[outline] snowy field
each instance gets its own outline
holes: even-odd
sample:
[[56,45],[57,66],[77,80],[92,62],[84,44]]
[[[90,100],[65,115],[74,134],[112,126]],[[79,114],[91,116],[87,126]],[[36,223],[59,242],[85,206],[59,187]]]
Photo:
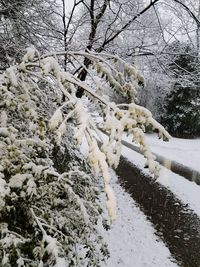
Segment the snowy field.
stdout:
[[154,135],[146,135],[148,141],[152,148],[152,151],[167,158],[174,160],[184,165],[192,168],[195,170],[200,171],[200,139],[187,139],[171,138],[169,142],[164,142],[160,140]]

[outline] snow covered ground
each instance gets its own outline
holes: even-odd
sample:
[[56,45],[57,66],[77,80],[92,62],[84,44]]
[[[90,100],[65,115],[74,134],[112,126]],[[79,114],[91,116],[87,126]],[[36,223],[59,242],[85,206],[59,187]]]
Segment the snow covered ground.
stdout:
[[[191,209],[195,211],[194,212],[200,216],[200,186],[193,182],[191,182],[184,178],[178,175],[163,167],[161,167],[160,175],[157,181],[172,191],[183,203],[188,204]],[[122,155],[128,159],[131,162],[140,168],[144,173],[148,173],[148,169],[144,169],[145,160],[143,156],[140,154],[130,149],[123,146],[122,153]]]
[[[178,266],[169,260],[170,253],[163,243],[155,236],[153,226],[146,219],[144,215],[135,204],[131,197],[126,193],[116,181],[115,177],[113,187],[118,199],[118,218],[110,232],[105,235],[111,252],[111,257],[106,266],[112,267],[116,266],[123,267],[128,266],[141,267]],[[154,152],[200,171],[200,139],[189,140],[173,138],[168,142],[162,142],[154,135],[146,135],[153,152]],[[161,167],[160,177],[157,179],[160,183],[171,190],[183,203],[187,203],[194,212],[200,216],[200,187],[193,182],[191,182],[178,175],[173,173],[165,168]],[[143,156],[123,146],[122,153],[123,155],[145,172],[148,173],[148,169],[143,169],[145,161]],[[131,141],[126,138],[126,141]]]
[[[195,169],[196,170],[200,171],[200,139],[196,139],[192,140],[184,139],[173,138],[168,142],[164,142],[160,140],[154,135],[147,135],[148,140],[152,151],[167,158],[172,159],[184,165]],[[188,204],[191,209],[200,217],[200,186],[193,182],[191,182],[180,176],[163,167],[161,167],[160,175],[157,181],[163,185],[171,190],[183,203]],[[145,160],[143,156],[124,146],[123,145],[122,153],[128,160],[132,162],[141,169],[142,169],[144,173],[148,173],[148,169],[144,169]],[[125,140],[131,143],[130,139],[126,138]]]
[[[174,261],[168,249],[158,236],[156,236],[154,227],[147,219],[143,212],[139,209],[134,201],[128,193],[122,188],[118,182],[118,179],[114,171],[112,171],[112,178],[111,185],[116,195],[118,204],[117,219],[112,225],[110,230],[106,231],[103,228],[102,233],[108,245],[110,257],[106,262],[102,264],[102,267],[165,267],[179,267]],[[85,144],[82,145],[81,150],[83,154],[87,154],[87,148]]]
[[[112,178],[112,187],[117,197],[118,203],[118,216],[110,231],[104,231],[104,236],[107,241],[111,255],[107,263],[102,265],[102,267],[166,267],[176,267],[178,266],[171,257],[168,249],[162,241],[155,235],[155,231],[152,224],[147,219],[143,213],[136,205],[133,199],[124,190],[118,183],[116,176],[113,171]],[[188,140],[173,138],[168,142],[163,142],[157,139],[155,135],[146,135],[153,152],[154,152],[200,171],[200,139]],[[160,177],[157,179],[160,183],[171,190],[183,203],[187,203],[194,212],[200,216],[200,187],[193,182],[191,182],[180,176],[175,174],[163,167],[161,167]],[[127,158],[146,173],[148,173],[148,170],[143,168],[145,161],[144,157],[140,154],[124,146],[122,147],[122,155]],[[124,139],[132,143],[128,137]]]
[[[163,156],[164,156],[169,159],[173,160],[184,165],[192,168],[195,170],[200,171],[200,139],[181,139],[172,137],[169,141],[170,142],[164,142],[161,140],[159,140],[156,134],[146,134],[147,141],[150,146],[152,151],[157,154]],[[132,142],[130,137],[125,137],[125,135],[123,139],[130,143],[131,143],[135,144]]]
[[171,138],[169,142],[164,142],[160,140],[154,135],[146,135],[148,141],[152,148],[153,149],[151,150],[160,155],[162,155],[168,158],[176,161],[183,164],[183,165],[188,166],[196,170],[200,171],[200,139],[187,139]]
[[155,235],[155,231],[151,223],[147,221],[146,216],[142,213],[133,200],[129,194],[124,191],[122,187],[118,184],[116,175],[113,172],[112,179],[112,187],[117,197],[118,207],[118,214],[117,219],[112,226],[110,231],[104,231],[104,236],[107,241],[110,253],[110,257],[107,262],[108,263],[102,265],[102,267],[175,267],[179,266],[176,263],[172,262],[172,258],[170,258],[170,253],[168,249],[160,239]]

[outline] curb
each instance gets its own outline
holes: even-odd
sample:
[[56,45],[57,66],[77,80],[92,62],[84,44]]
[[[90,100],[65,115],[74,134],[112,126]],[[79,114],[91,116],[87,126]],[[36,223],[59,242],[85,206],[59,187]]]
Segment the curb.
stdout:
[[[200,172],[197,171],[189,167],[182,165],[182,164],[164,157],[155,153],[151,152],[156,156],[156,159],[161,165],[175,173],[181,176],[182,176],[190,181],[194,182],[198,185],[200,185]],[[136,146],[127,142],[127,141],[122,140],[122,144],[130,149],[131,149],[143,155],[139,147]]]

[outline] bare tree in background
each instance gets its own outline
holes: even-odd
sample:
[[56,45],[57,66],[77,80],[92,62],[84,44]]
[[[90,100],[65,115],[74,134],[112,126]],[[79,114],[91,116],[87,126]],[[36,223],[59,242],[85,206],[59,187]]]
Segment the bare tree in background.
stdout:
[[42,51],[50,49],[54,49],[58,44],[60,37],[61,32],[56,26],[55,19],[56,21],[56,16],[55,12],[57,7],[56,1],[52,0],[47,0],[43,1],[39,0],[28,1],[20,0],[0,0],[0,46],[1,68],[4,69],[8,66],[14,57],[17,58],[23,54],[27,46],[34,45]]
[[[160,11],[163,12],[163,8],[168,7],[169,11],[171,6],[176,10],[184,13],[186,17],[199,27],[198,14],[189,2],[184,4],[183,2],[176,0],[172,0],[168,2],[160,0],[149,1],[148,5],[140,1],[128,1],[120,0],[116,1],[108,0],[95,1],[75,0],[69,17],[67,17],[65,13],[63,13],[64,33],[64,45],[66,49],[70,44],[86,51],[94,51],[99,52],[106,51],[119,54],[131,58],[130,60],[134,61],[135,55],[139,56],[144,54],[144,60],[146,56],[155,57],[159,60],[158,56],[159,52],[162,54],[164,48],[169,44],[176,39],[176,32],[167,33],[169,29],[168,25],[163,27],[163,22],[159,13]],[[79,78],[82,80],[86,79],[87,73],[84,68],[80,68],[77,72]],[[83,65],[87,68],[90,64],[89,60],[85,58]],[[153,33],[152,23],[149,23],[149,18],[151,18],[153,13],[154,29],[155,29]],[[162,61],[158,62],[161,68],[165,67]],[[82,90],[81,89],[76,93],[81,97],[82,95]],[[65,0],[62,0],[63,5],[63,9],[65,12]],[[152,42],[146,42],[148,35]],[[167,34],[171,38],[164,39]],[[124,43],[126,45],[123,52]],[[131,43],[131,35],[133,36]],[[67,59],[65,57],[65,65]],[[78,16],[76,10],[78,10]]]
[[[89,1],[75,1],[70,15],[68,19],[68,23],[66,23],[65,1],[63,0],[63,18],[64,32],[65,34],[64,39],[64,43],[65,47],[72,42],[72,38],[79,39],[75,36],[79,36],[84,34],[80,47],[85,49],[85,51],[92,51],[101,52],[105,50],[109,50],[115,40],[117,40],[120,35],[131,26],[134,21],[135,21],[143,14],[155,4],[160,0],[151,1],[151,3],[145,7],[143,3],[139,3],[139,1],[131,2],[133,1],[114,1],[110,0],[98,1],[98,2],[93,0]],[[73,17],[75,14],[75,9],[81,6],[81,9],[79,23],[75,24]],[[81,68],[78,72],[78,77],[83,81],[86,79],[87,73],[85,69]],[[90,61],[86,58],[83,63],[86,68],[90,65]],[[78,90],[77,95],[82,96],[82,90]],[[128,10],[133,11],[128,14]],[[72,34],[68,36],[67,38],[67,34]],[[83,23],[83,19],[86,21]],[[82,21],[80,24],[80,20]]]

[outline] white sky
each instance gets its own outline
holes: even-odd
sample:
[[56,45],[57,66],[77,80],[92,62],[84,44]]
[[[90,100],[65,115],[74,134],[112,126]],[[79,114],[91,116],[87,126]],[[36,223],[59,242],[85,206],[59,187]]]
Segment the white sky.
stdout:
[[[69,12],[71,9],[73,5],[74,1],[75,0],[65,0],[65,3],[67,12]],[[61,0],[56,0],[59,5],[63,5],[62,4]]]
[[74,1],[75,0],[66,0],[66,9],[68,13],[71,9]]

